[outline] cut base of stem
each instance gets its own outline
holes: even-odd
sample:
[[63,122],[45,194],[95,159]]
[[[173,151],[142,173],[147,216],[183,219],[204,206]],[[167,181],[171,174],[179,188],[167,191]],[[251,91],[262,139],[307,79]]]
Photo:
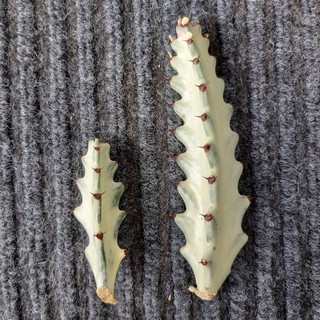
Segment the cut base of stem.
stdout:
[[119,302],[114,298],[113,293],[111,290],[106,287],[99,287],[96,292],[100,299],[106,303],[115,305],[116,304]]
[[189,286],[188,290],[193,293],[197,295],[197,296],[203,300],[205,300],[209,301],[213,299],[217,294],[218,293],[214,291],[210,293],[205,293],[201,292],[196,288],[193,286]]

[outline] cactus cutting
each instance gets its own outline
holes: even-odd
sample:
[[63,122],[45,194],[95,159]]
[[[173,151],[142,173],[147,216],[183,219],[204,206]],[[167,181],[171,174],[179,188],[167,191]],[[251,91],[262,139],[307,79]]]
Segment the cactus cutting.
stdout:
[[171,87],[180,94],[181,98],[173,104],[174,111],[181,117],[184,123],[173,131],[174,135],[186,146],[186,151],[176,157],[176,161],[186,175],[186,180],[179,182],[178,191],[184,201],[186,210],[182,213],[174,215],[174,220],[185,235],[186,243],[180,251],[192,268],[196,282],[196,286],[190,286],[189,290],[204,300],[211,300],[216,294],[230,272],[232,264],[238,253],[247,241],[247,236],[242,230],[241,225],[243,216],[250,204],[247,196],[240,195],[238,191],[238,182],[242,172],[242,164],[235,159],[235,150],[238,140],[238,134],[232,131],[230,127],[230,121],[233,110],[232,106],[223,100],[224,86],[224,81],[215,75],[216,59],[208,54],[209,40],[201,35],[201,28],[199,24],[191,25],[188,18],[179,18],[176,29],[177,39],[169,36],[172,49],[176,55],[169,57],[171,67],[178,73],[170,81]]
[[97,293],[101,300],[110,304],[116,304],[117,300],[114,297],[114,289],[117,272],[121,261],[125,256],[127,251],[118,247],[117,236],[120,225],[125,217],[125,212],[119,209],[119,202],[124,190],[123,183],[113,181],[114,174],[118,166],[116,162],[110,159],[110,145],[106,143],[102,143],[97,139],[89,141],[87,154],[81,158],[85,171],[84,177],[80,178],[76,181],[82,197],[82,204],[74,210],[75,216],[83,226],[89,237],[89,243],[85,250],[85,254],[92,270],[95,278],[97,289]]

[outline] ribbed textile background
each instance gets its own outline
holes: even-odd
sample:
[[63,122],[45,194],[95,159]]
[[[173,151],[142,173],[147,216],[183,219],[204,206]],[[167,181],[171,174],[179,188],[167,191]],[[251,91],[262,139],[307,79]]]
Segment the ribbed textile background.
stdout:
[[[320,4],[318,0],[214,0],[208,1],[148,0],[0,0],[0,296],[0,320],[91,319],[179,319],[183,320],[222,319],[246,320],[261,319],[320,319]],[[213,302],[202,302],[186,290],[194,281],[190,268],[177,250],[184,244],[184,236],[168,215],[183,212],[183,203],[174,185],[184,177],[171,155],[183,150],[183,146],[167,131],[182,123],[167,103],[178,98],[165,79],[173,74],[167,60],[168,34],[173,34],[178,15],[189,15],[193,21],[200,19],[205,32],[210,33],[210,52],[218,57],[217,74],[226,79],[225,100],[235,107],[231,128],[240,134],[237,157],[245,166],[239,186],[241,193],[256,196],[242,224],[250,239],[234,263],[232,272]],[[121,163],[116,177],[127,186],[121,207],[127,211],[127,217],[120,230],[119,243],[130,250],[120,267],[116,285],[117,307],[101,303],[95,293],[95,283],[83,253],[87,240],[85,232],[71,212],[81,201],[74,179],[83,174],[80,156],[86,153],[88,139],[97,137],[112,144],[112,157]]]

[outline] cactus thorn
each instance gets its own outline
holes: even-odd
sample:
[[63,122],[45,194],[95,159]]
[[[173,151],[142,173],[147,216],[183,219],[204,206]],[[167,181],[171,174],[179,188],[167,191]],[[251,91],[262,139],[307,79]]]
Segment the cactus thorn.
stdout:
[[198,262],[205,266],[209,263],[208,262],[207,260],[203,258],[203,259],[200,260],[202,261]]
[[103,238],[103,236],[105,232],[104,232],[98,231],[100,232],[96,232],[98,233],[93,236],[97,237],[97,239],[102,240]]
[[175,183],[175,187],[178,188],[180,184],[180,182],[176,182],[178,183]]
[[193,39],[191,38],[187,40],[183,40],[188,44],[186,45],[191,45],[193,43]]
[[172,158],[176,159],[175,160],[180,156],[178,155],[180,154],[176,153],[172,155]]
[[170,63],[173,58],[173,55],[172,54],[168,52],[168,59]]
[[172,214],[168,216],[170,217],[169,218],[173,220],[176,218],[176,214]]
[[168,132],[174,134],[176,133],[176,129],[169,129]]
[[91,193],[96,200],[101,200],[102,195],[107,191],[102,192],[104,193]]
[[200,92],[202,92],[206,91],[207,87],[207,84],[209,83],[203,83],[199,85],[195,85],[199,88]]
[[208,117],[206,113],[203,113],[203,114],[199,116],[195,116],[195,117],[201,118],[202,121],[206,121]]
[[173,36],[170,34],[169,34],[168,38],[169,36],[169,44],[171,44],[174,40]]
[[205,36],[204,37],[208,39],[209,39],[210,35],[207,33],[203,35]]
[[127,256],[129,252],[127,249],[124,249],[123,252],[125,256]]
[[199,25],[201,24],[199,19],[197,19],[195,23]]
[[103,169],[103,167],[101,168],[92,168],[95,172],[100,174],[102,169]]
[[170,107],[174,107],[175,102],[167,102],[167,103]]
[[191,60],[188,60],[188,61],[193,63],[195,65],[199,64],[200,60],[199,61],[200,56],[199,54],[199,56]]
[[256,197],[252,195],[248,195],[247,197],[250,202],[251,202],[256,199]]
[[172,77],[166,77],[165,80],[166,82],[170,84],[170,83],[172,79]]
[[206,213],[208,214],[203,215],[202,213],[201,216],[203,216],[205,221],[209,222],[214,218],[212,214]]
[[208,176],[210,177],[205,177],[203,178],[207,179],[208,182],[211,186],[214,182],[215,184],[216,178],[215,176]]
[[100,147],[96,146],[94,146],[94,148],[96,151],[100,151]]
[[210,145],[208,144],[203,145],[205,146],[200,146],[198,147],[203,148],[206,153],[209,152],[210,148]]

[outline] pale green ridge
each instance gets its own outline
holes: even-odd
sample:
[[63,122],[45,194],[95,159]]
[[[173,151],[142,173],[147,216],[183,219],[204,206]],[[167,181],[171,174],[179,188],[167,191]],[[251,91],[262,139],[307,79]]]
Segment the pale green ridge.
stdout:
[[[97,292],[100,298],[107,303],[115,304],[117,302],[113,295],[117,271],[121,261],[125,255],[125,251],[118,246],[117,240],[117,236],[120,225],[125,217],[125,213],[119,209],[119,202],[124,189],[123,183],[113,181],[114,174],[118,166],[116,162],[110,159],[110,145],[106,143],[102,143],[97,139],[89,141],[87,154],[81,158],[85,171],[84,177],[77,179],[77,184],[81,193],[82,199],[82,204],[74,210],[75,217],[80,221],[87,233],[89,238],[89,243],[85,250],[85,254],[95,277]],[[104,233],[102,239],[98,239],[96,235],[100,232]],[[102,194],[100,200],[95,198],[94,194]],[[93,169],[100,169],[99,173]]]
[[[176,215],[175,221],[186,237],[186,243],[181,252],[191,266],[195,276],[197,287],[191,286],[189,289],[203,299],[209,300],[213,298],[230,272],[233,261],[247,240],[247,235],[242,231],[241,226],[243,216],[249,205],[248,197],[238,194],[238,182],[242,172],[242,164],[235,160],[235,150],[238,140],[238,135],[230,129],[230,121],[233,109],[231,105],[225,103],[223,98],[224,86],[224,81],[218,78],[215,73],[216,59],[208,54],[209,40],[202,36],[200,25],[190,26],[188,18],[179,19],[176,30],[178,35],[177,39],[171,41],[171,45],[176,54],[170,59],[172,67],[178,72],[170,81],[171,87],[181,95],[181,99],[174,104],[174,110],[183,119],[184,124],[175,131],[176,137],[186,146],[186,152],[178,156],[177,162],[186,175],[187,179],[179,184],[178,191],[183,199],[187,210],[183,213]],[[204,214],[212,214],[214,218],[210,222],[204,219]],[[208,183],[207,177],[216,177],[216,181],[212,185]],[[201,91],[199,85],[206,84],[206,89]],[[207,145],[211,147],[206,153],[203,147]],[[203,119],[199,117],[205,113],[208,117]],[[199,59],[198,64],[193,62],[195,58]]]

